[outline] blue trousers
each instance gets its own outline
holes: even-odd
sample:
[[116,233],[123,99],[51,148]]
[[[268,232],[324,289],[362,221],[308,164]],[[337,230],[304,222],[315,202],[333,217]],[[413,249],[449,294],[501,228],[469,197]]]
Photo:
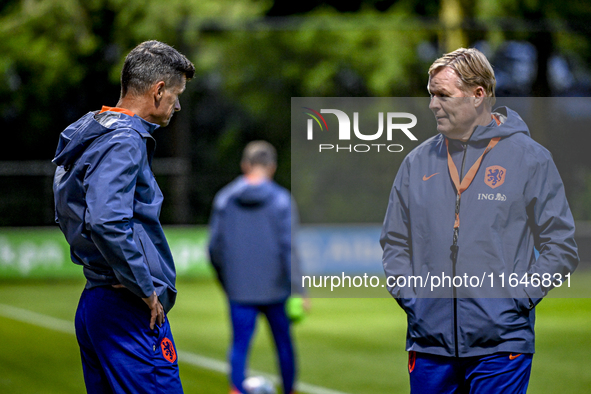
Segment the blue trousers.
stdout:
[[285,311],[285,303],[280,303],[268,305],[249,305],[230,302],[230,310],[233,332],[233,339],[229,357],[231,366],[231,382],[234,388],[245,394],[242,384],[245,378],[246,361],[253,333],[254,333],[258,314],[263,313],[268,321],[274,338],[281,372],[284,394],[292,394],[295,376],[295,356],[290,333],[290,322]]
[[423,353],[409,352],[409,367],[411,394],[525,394],[528,386],[531,369],[533,354],[498,353],[486,356],[461,358],[437,356]]
[[179,376],[177,354],[168,319],[159,328],[156,324],[154,330],[150,330],[150,310],[143,300],[126,289],[116,289],[109,286],[103,286],[84,290],[80,299],[75,320],[76,334],[80,349],[86,388],[89,394],[125,393],[136,394],[179,394],[183,392]]

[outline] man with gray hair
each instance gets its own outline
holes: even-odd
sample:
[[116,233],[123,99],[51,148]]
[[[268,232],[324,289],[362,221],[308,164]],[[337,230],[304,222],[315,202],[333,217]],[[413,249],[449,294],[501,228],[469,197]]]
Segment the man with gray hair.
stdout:
[[[534,348],[535,307],[554,285],[577,267],[578,258],[574,235],[574,221],[567,202],[562,182],[549,152],[530,137],[528,127],[517,113],[505,106],[492,111],[495,98],[495,79],[493,69],[484,55],[476,49],[461,48],[437,59],[429,69],[430,108],[435,116],[439,133],[410,152],[403,161],[394,182],[382,231],[383,264],[392,295],[407,314],[408,324],[406,348],[409,352],[409,368],[411,393],[525,393],[528,385]],[[402,279],[413,275],[442,277],[441,287],[401,287]],[[473,282],[457,285],[457,279],[486,276],[497,283],[474,289]],[[519,284],[511,288],[506,281],[503,286],[499,281],[512,277],[519,278]],[[542,283],[541,278],[550,276],[554,279]]]
[[157,41],[148,41],[140,44],[127,55],[121,75],[121,95],[116,107],[103,106],[102,110],[90,112],[61,132],[54,162],[57,166],[54,181],[55,217],[70,246],[72,262],[82,266],[87,282],[79,302],[75,320],[76,333],[81,354],[87,393],[182,393],[175,345],[166,315],[174,305],[176,297],[174,262],[159,220],[163,198],[150,167],[156,143],[151,135],[159,127],[167,126],[175,112],[180,110],[179,96],[185,89],[186,81],[193,77],[195,69],[190,61],[172,47]]

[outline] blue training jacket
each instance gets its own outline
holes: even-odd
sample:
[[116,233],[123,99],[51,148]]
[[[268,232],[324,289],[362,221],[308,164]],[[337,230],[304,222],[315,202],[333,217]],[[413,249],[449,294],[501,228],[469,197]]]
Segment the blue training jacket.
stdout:
[[[567,202],[562,182],[549,151],[531,139],[527,126],[517,113],[506,107],[496,109],[501,125],[477,126],[466,146],[449,139],[449,151],[459,173],[465,174],[483,153],[492,137],[502,137],[497,145],[485,155],[471,185],[462,193],[459,205],[459,224],[457,261],[454,266],[450,251],[453,241],[457,194],[448,169],[448,153],[444,136],[439,134],[429,139],[409,153],[402,163],[394,182],[382,231],[383,264],[386,276],[399,277],[419,276],[430,281],[426,286],[392,281],[390,291],[407,314],[408,324],[406,350],[445,356],[479,356],[501,352],[534,353],[534,338],[535,306],[553,286],[509,286],[509,275],[528,279],[546,273],[563,277],[575,269],[579,261],[574,237],[574,221]],[[475,288],[477,280],[457,288],[449,284],[431,289],[432,276],[444,277],[483,278],[488,289]],[[535,259],[534,248],[539,251],[539,259]],[[504,288],[501,288],[501,275],[504,275]]]
[[163,198],[150,167],[156,143],[151,135],[158,126],[148,122],[137,116],[108,111],[100,114],[91,111],[61,133],[54,161],[58,166],[54,179],[54,191],[56,220],[70,245],[72,262],[83,266],[88,288],[105,285],[122,284],[139,297],[149,297],[155,290],[166,312],[174,305],[176,295],[175,282],[176,274],[172,256],[160,223],[159,218]]
[[[290,295],[292,286],[291,279],[294,278],[294,286],[301,281],[297,260],[292,250],[292,216],[298,217],[289,192],[271,180],[255,185],[249,184],[242,175],[220,190],[215,198],[210,223],[210,235],[209,252],[211,262],[230,301],[248,304],[271,304],[285,301]],[[295,275],[292,276],[292,259]]]

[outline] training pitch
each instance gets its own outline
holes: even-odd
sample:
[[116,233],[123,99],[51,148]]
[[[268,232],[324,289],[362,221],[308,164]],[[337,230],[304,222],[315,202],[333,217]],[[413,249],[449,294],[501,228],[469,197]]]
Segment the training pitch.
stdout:
[[[299,363],[299,392],[314,394],[344,394],[408,393],[405,346],[405,316],[393,299],[349,299],[313,299],[311,311],[304,322],[294,327]],[[80,393],[85,391],[73,323],[76,306],[84,283],[81,279],[62,281],[5,281],[0,283],[0,392],[25,394]],[[228,394],[226,355],[229,338],[227,308],[221,291],[213,280],[182,280],[178,282],[179,295],[177,303],[169,316],[179,355],[180,370],[185,393]],[[537,309],[536,336],[536,352],[528,393],[588,393],[591,386],[591,300],[586,298],[574,299],[556,299],[544,299]],[[273,345],[267,325],[261,319],[251,350],[250,367],[257,374],[277,375]]]

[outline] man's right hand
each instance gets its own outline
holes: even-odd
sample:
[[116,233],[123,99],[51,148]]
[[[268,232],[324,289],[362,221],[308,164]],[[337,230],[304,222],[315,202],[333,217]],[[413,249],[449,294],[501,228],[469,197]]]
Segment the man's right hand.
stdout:
[[165,319],[164,310],[161,304],[155,291],[149,298],[142,298],[144,302],[148,305],[151,311],[150,328],[152,331],[154,328],[155,323],[160,327],[164,322]]

